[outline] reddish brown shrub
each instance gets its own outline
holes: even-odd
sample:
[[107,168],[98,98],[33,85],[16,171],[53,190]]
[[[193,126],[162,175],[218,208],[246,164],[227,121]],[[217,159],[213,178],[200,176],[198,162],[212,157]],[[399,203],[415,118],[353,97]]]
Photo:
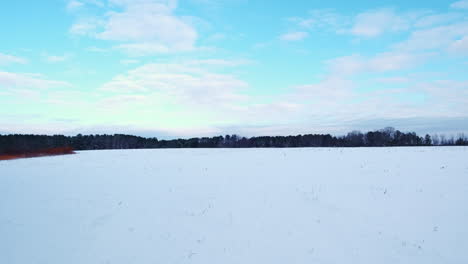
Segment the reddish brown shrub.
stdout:
[[64,155],[71,154],[75,154],[74,150],[70,147],[57,147],[59,148],[54,148],[42,150],[28,152],[26,153],[12,154],[8,154],[0,155],[0,160],[7,160],[23,158],[39,157],[46,156]]

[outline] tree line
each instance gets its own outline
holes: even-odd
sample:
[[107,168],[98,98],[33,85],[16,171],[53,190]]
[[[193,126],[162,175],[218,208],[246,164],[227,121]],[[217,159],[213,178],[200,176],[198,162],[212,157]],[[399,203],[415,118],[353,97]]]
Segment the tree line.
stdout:
[[457,137],[447,137],[443,135],[426,135],[422,138],[413,132],[405,133],[390,127],[384,129],[363,133],[359,131],[353,131],[344,136],[333,136],[329,134],[311,134],[291,136],[265,136],[248,138],[232,135],[183,139],[161,140],[136,136],[119,134],[109,135],[85,135],[79,134],[75,136],[53,135],[26,135],[20,134],[0,135],[0,154],[17,154],[63,147],[70,147],[76,150],[128,149],[173,148],[274,148],[319,147],[380,147],[403,146],[437,146],[468,145],[468,138],[461,134]]

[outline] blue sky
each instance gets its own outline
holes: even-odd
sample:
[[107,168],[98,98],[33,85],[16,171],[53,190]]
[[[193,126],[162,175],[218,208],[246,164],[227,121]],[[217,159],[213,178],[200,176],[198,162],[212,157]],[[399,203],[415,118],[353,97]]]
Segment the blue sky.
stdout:
[[468,1],[336,1],[196,0],[62,0],[37,1],[15,0],[2,3],[0,20],[0,133],[126,133],[161,137],[198,136],[236,133],[247,136],[328,132],[338,134],[355,129],[377,129],[388,125],[421,133],[451,133],[468,132]]

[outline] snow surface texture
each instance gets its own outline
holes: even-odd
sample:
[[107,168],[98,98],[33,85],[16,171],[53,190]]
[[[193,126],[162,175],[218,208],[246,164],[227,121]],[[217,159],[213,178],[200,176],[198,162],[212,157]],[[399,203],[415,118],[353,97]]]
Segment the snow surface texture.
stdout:
[[437,148],[281,149],[211,149],[96,151],[80,152],[76,155],[38,158],[0,162],[0,264],[85,264],[104,263],[139,264],[198,263],[202,264],[317,263],[423,263],[468,263],[468,148],[459,147]]

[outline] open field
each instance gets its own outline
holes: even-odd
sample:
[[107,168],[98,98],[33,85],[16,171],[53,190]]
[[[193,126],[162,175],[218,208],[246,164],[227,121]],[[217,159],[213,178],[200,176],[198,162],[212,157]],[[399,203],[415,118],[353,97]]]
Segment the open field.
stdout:
[[5,161],[0,161],[0,263],[17,264],[90,264],[133,263],[137,264],[196,263],[204,264],[315,263],[468,263],[468,147],[416,147],[412,148],[286,149],[204,149],[87,151],[72,155]]

